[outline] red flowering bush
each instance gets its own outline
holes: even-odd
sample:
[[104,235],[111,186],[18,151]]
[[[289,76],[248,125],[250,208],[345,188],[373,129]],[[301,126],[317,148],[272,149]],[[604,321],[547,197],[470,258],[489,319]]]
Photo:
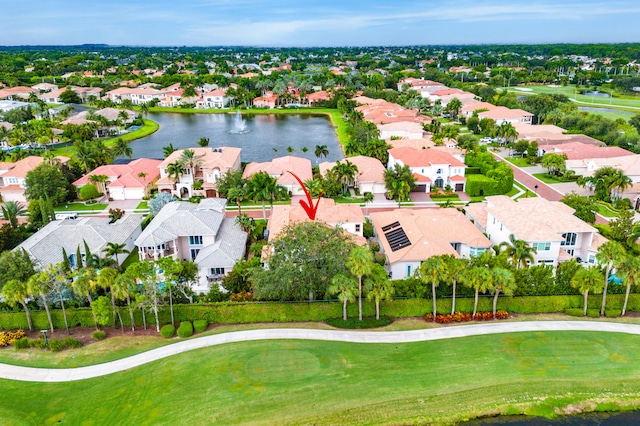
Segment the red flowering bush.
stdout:
[[[464,312],[456,312],[453,314],[438,314],[435,319],[438,324],[448,324],[454,322],[468,322],[472,320],[472,314]],[[477,312],[474,319],[477,321],[488,321],[494,319],[493,312]],[[495,319],[507,319],[509,315],[507,311],[501,310],[496,312]],[[433,322],[433,313],[428,313],[423,316],[426,322]]]

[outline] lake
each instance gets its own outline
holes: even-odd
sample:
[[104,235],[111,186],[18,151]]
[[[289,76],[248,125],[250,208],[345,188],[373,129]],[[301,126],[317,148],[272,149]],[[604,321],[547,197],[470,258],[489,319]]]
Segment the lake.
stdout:
[[[150,113],[147,118],[157,122],[160,126],[159,130],[150,136],[131,142],[130,146],[134,149],[132,158],[163,158],[162,148],[171,143],[177,149],[196,147],[199,139],[205,137],[210,139],[209,147],[232,146],[242,148],[241,162],[264,162],[280,156],[293,155],[310,159],[314,165],[318,163],[314,151],[316,145],[326,145],[329,152],[329,156],[321,161],[338,161],[344,157],[343,152],[334,129],[326,116],[320,115],[313,116],[305,115],[251,115],[241,116],[246,127],[246,132],[237,132],[240,118],[235,113],[221,114]],[[296,150],[290,154],[286,147],[291,147]],[[303,147],[309,148],[306,153],[302,152]]]
[[460,424],[467,426],[612,426],[640,424],[640,412],[632,411],[633,412],[611,413],[593,413],[581,415],[569,416],[562,416],[552,420],[538,417],[514,416],[507,416],[474,420]]

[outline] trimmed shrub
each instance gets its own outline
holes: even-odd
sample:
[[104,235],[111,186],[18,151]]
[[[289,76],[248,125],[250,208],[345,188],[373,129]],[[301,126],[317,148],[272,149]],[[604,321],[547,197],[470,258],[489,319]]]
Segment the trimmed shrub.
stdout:
[[605,309],[605,317],[609,318],[613,318],[621,316],[622,312],[622,310],[614,309]]
[[42,349],[46,349],[45,343],[44,339],[40,338],[41,339],[30,339],[29,342],[29,347],[34,348]]
[[569,315],[570,316],[579,317],[583,316],[584,312],[583,309],[575,308],[571,308],[573,309],[569,309],[565,310],[565,314]]
[[176,330],[174,325],[170,324],[166,324],[161,328],[160,332],[161,336],[168,339],[168,338],[172,338],[174,335]]
[[587,316],[593,318],[599,318],[600,316],[600,310],[598,309],[588,309],[587,312]]
[[64,348],[65,350],[65,344],[63,340],[53,339],[49,339],[48,343],[48,347],[50,351],[54,352],[58,352],[63,350]]
[[190,321],[183,321],[182,323],[181,321],[179,328],[178,327],[177,333],[179,337],[184,338],[191,337],[193,334],[193,327]]
[[346,321],[342,318],[332,318],[325,321],[328,325],[338,328],[345,329],[362,329],[383,327],[392,323],[393,319],[386,317],[381,317],[377,321],[374,316],[373,318],[367,317],[363,317],[363,320],[361,321],[357,318],[348,318]]
[[207,329],[208,325],[208,324],[207,320],[196,320],[193,322],[193,326],[196,332],[203,332]]
[[99,341],[99,340],[103,340],[106,336],[106,334],[104,331],[100,330],[99,330],[92,333],[92,338]]
[[29,347],[30,345],[29,339],[27,337],[23,337],[13,342],[15,343],[13,343],[15,349],[25,349]]
[[67,336],[63,341],[64,346],[69,349],[73,348],[77,348],[82,346],[82,342],[70,336]]

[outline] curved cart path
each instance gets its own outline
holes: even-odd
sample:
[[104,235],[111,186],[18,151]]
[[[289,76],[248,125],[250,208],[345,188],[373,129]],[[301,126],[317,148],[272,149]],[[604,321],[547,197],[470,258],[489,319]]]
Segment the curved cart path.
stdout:
[[37,382],[64,382],[88,379],[123,371],[158,360],[178,354],[197,349],[235,342],[278,339],[333,341],[359,343],[407,343],[500,333],[546,331],[585,331],[614,332],[640,335],[640,325],[589,321],[533,321],[525,322],[492,323],[445,327],[433,329],[391,332],[371,331],[367,332],[355,331],[299,329],[264,329],[232,332],[185,340],[126,358],[96,365],[66,369],[53,369],[24,367],[5,364],[0,364],[0,378],[20,381]]

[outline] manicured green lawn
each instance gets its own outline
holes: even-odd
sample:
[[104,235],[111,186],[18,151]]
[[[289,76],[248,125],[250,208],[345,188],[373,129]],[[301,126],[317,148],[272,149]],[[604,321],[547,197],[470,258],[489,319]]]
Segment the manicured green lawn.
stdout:
[[278,340],[236,343],[189,352],[127,371],[100,378],[71,383],[51,384],[0,381],[3,399],[2,419],[5,424],[159,424],[428,424],[449,423],[484,414],[521,413],[552,416],[555,408],[597,399],[596,406],[604,407],[611,402],[634,402],[640,390],[640,336],[614,333],[576,332],[536,332],[492,335],[406,344],[355,344],[332,342]]
[[63,205],[56,206],[53,211],[60,212],[72,212],[77,211],[88,212],[95,211],[99,212],[104,210],[109,204],[103,203],[99,203],[86,205],[85,203],[79,202],[77,203],[70,203]]
[[609,218],[614,218],[618,216],[617,212],[614,211],[605,205],[598,203],[597,205],[598,209],[598,213],[603,216]]
[[543,182],[549,184],[563,183],[570,182],[575,182],[575,180],[565,179],[561,177],[552,176],[547,173],[537,173],[532,175],[537,178]]
[[148,201],[142,201],[137,205],[136,210],[144,209],[148,209]]
[[507,161],[517,166],[518,167],[531,167],[532,165],[528,162],[526,158],[511,157],[504,159]]
[[[602,97],[577,94],[574,86],[571,85],[558,87],[551,87],[547,85],[532,85],[530,86],[514,88],[510,87],[509,90],[519,94],[535,93],[536,94],[544,93],[548,94],[557,93],[563,94],[569,97],[569,98],[577,100],[579,104],[602,104],[602,107],[614,107],[640,108],[640,97],[626,96],[615,95],[613,99]],[[519,90],[523,88],[531,90]],[[579,88],[584,90],[584,87]]]

